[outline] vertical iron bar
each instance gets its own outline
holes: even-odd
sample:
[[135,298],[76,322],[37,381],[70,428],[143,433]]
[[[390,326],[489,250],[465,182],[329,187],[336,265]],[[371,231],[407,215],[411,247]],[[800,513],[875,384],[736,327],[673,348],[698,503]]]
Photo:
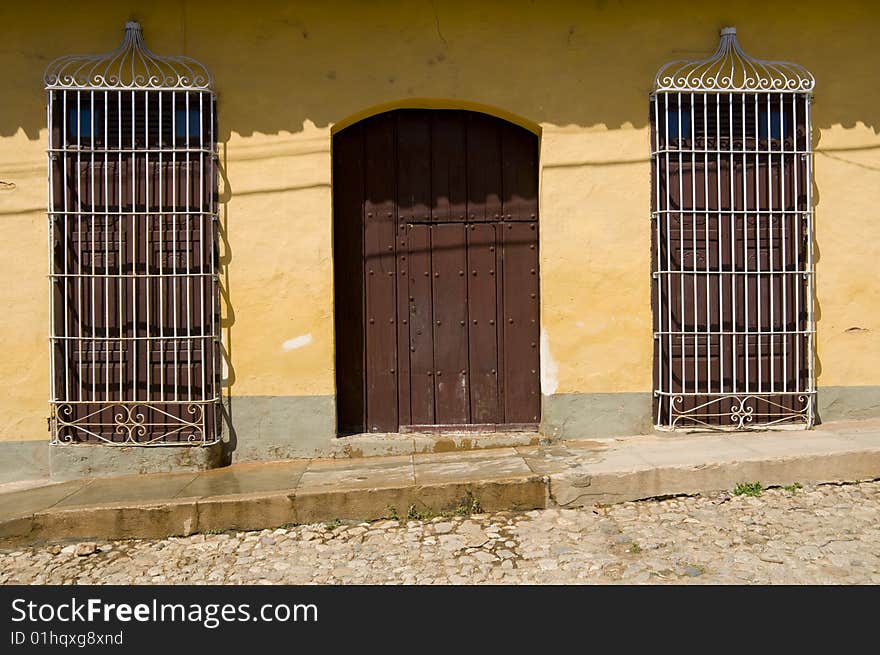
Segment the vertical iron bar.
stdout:
[[158,398],[163,402],[166,398],[165,375],[165,323],[167,319],[165,310],[164,289],[166,282],[164,260],[165,256],[164,243],[164,236],[165,228],[163,170],[164,164],[163,156],[166,146],[164,141],[163,122],[163,103],[164,91],[158,91],[158,141],[159,145],[158,160],[158,205],[157,210],[158,264],[158,291],[159,317],[158,321],[159,339],[159,385]]
[[669,137],[669,93],[664,94],[665,111],[664,130],[665,130],[664,161],[666,176],[665,192],[666,248],[667,261],[666,265],[667,291],[668,296],[667,301],[668,361],[667,373],[668,381],[668,407],[670,420],[672,420],[673,400],[672,391],[673,387],[672,380],[673,363],[672,346],[672,307],[671,288],[672,284],[671,261],[671,195],[670,191],[671,187],[670,169],[671,145]]
[[179,372],[178,308],[178,287],[179,283],[177,275],[177,225],[178,195],[177,136],[176,93],[171,93],[172,106],[171,114],[172,124],[172,210],[171,214],[172,218],[172,319],[174,362],[174,401],[179,400],[180,377]]
[[54,166],[54,158],[58,156],[55,151],[58,146],[55,142],[54,135],[54,105],[55,91],[50,89],[47,93],[47,116],[48,138],[47,165],[47,180],[48,184],[47,195],[48,218],[47,223],[47,259],[49,286],[48,302],[49,330],[49,370],[51,414],[53,420],[50,437],[52,442],[56,442],[58,438],[58,428],[55,420],[57,408],[58,394],[55,365],[57,336],[56,324],[55,291],[57,283],[57,273],[54,258],[56,232],[55,227],[56,220]]
[[70,390],[70,376],[71,372],[69,352],[69,327],[70,319],[69,296],[69,252],[71,239],[69,222],[71,205],[69,197],[69,151],[68,112],[67,108],[69,91],[62,91],[63,112],[62,121],[63,122],[61,139],[63,151],[62,184],[63,189],[64,215],[63,222],[64,226],[62,246],[64,250],[64,275],[62,285],[63,292],[64,316],[64,370],[65,392],[64,401],[73,401]]
[[769,305],[770,391],[776,393],[775,374],[775,342],[774,298],[773,289],[774,279],[773,274],[774,270],[773,255],[773,237],[775,212],[774,201],[774,187],[772,175],[772,141],[771,96],[767,93],[767,157],[768,179],[768,205],[770,211],[768,215],[768,233]]
[[[653,104],[655,120],[654,146],[653,159],[655,180],[654,181],[655,211],[654,215],[655,241],[656,254],[654,260],[654,267],[657,278],[656,285],[657,300],[656,311],[656,332],[655,339],[657,346],[657,370],[656,377],[657,391],[663,392],[664,388],[663,353],[663,343],[665,336],[662,332],[663,298],[662,294],[664,274],[660,273],[663,268],[660,261],[661,247],[661,215],[660,190],[661,186],[660,173],[660,129],[659,96],[655,94],[653,98]],[[660,426],[664,400],[664,396],[660,395],[657,399],[657,410],[656,425]]]
[[205,171],[204,158],[204,93],[200,92],[198,96],[199,100],[199,165],[198,169],[199,181],[199,238],[198,242],[199,250],[199,275],[198,280],[200,299],[198,324],[200,325],[199,336],[201,380],[201,400],[206,401],[206,346],[207,342],[204,317],[205,311],[205,285],[207,281],[205,274],[205,258],[204,229],[205,214],[204,199],[204,175]]
[[721,182],[721,136],[720,113],[720,93],[713,93],[715,100],[715,120],[716,124],[715,141],[717,200],[718,268],[719,326],[718,332],[719,338],[719,393],[724,394],[724,364],[725,360],[724,347],[724,304],[723,299],[724,277],[723,252],[722,254],[723,233],[722,224],[723,216],[722,212],[723,208]]
[[808,380],[810,409],[808,423],[812,426],[815,409],[812,404],[815,399],[815,364],[814,283],[814,246],[812,184],[813,175],[811,113],[812,96],[808,95],[805,98],[806,156],[806,173],[804,181],[807,193],[806,217],[808,246],[806,271],[808,269],[807,282],[808,314],[807,326],[808,332],[808,349],[807,354],[809,366],[809,375]]
[[695,94],[691,92],[689,106],[690,121],[691,181],[691,201],[689,209],[691,213],[692,233],[692,272],[693,306],[694,310],[692,332],[693,336],[692,340],[694,376],[693,390],[696,394],[699,390],[699,351],[698,347],[699,315],[697,277],[697,229],[696,216],[697,212],[696,191],[696,162],[695,158],[696,144],[695,105]]
[[[794,149],[792,172],[793,176],[794,212],[792,219],[795,224],[792,237],[794,241],[792,245],[794,250],[794,279],[802,278],[800,271],[801,228],[800,198],[798,174],[800,167],[800,159],[803,155],[799,154],[797,110],[800,99],[798,95],[793,95],[793,116],[792,121]],[[795,338],[795,377],[796,392],[803,391],[801,381],[801,369],[800,354],[803,338],[801,333],[802,327],[800,301],[800,290],[794,289],[794,327],[796,331]]]
[[193,245],[192,222],[192,204],[191,200],[192,186],[191,174],[192,170],[191,137],[190,93],[186,91],[185,96],[185,129],[184,127],[186,154],[185,217],[186,231],[186,274],[185,278],[186,290],[187,359],[188,363],[187,370],[188,383],[187,400],[192,401],[192,349],[193,343],[191,290],[192,282],[191,255]]
[[104,316],[103,331],[105,355],[107,359],[105,366],[105,387],[102,399],[106,402],[111,398],[110,385],[110,371],[112,359],[111,350],[109,310],[110,260],[109,227],[110,221],[109,186],[109,150],[110,146],[109,137],[109,104],[108,93],[105,89],[103,116],[104,120],[103,141],[104,158],[103,167],[103,181],[104,196],[103,200],[104,214],[103,218],[104,224],[104,278],[103,282],[104,298]]
[[782,95],[779,99],[780,143],[780,187],[781,233],[780,237],[781,257],[780,266],[782,271],[780,277],[782,284],[781,294],[782,310],[782,346],[783,350],[782,361],[783,392],[788,392],[788,380],[787,357],[788,351],[787,344],[789,337],[789,332],[787,316],[787,294],[786,289],[789,277],[786,262],[786,216],[787,218],[785,187],[786,183],[785,174],[785,160],[787,156],[785,142],[785,107]]
[[[145,398],[148,402],[152,400],[151,385],[152,353],[151,324],[151,298],[150,289],[152,282],[150,266],[151,253],[150,246],[150,233],[152,229],[152,217],[150,213],[150,162],[149,157],[150,147],[149,134],[149,105],[150,91],[144,91],[144,112],[145,184],[144,213],[142,224],[144,231],[144,275],[143,280],[145,300],[145,354],[146,380]],[[149,434],[147,438],[152,438],[153,434]]]
[[740,390],[737,380],[738,359],[737,354],[737,340],[738,334],[736,318],[736,305],[737,301],[736,292],[737,287],[736,281],[735,225],[736,209],[734,176],[735,178],[733,147],[733,94],[728,92],[728,126],[727,139],[729,158],[729,182],[730,204],[730,245],[731,265],[730,284],[731,288],[732,362],[732,391],[737,394]]
[[91,327],[92,336],[91,343],[91,396],[89,400],[94,403],[97,399],[97,386],[96,382],[97,370],[96,345],[95,286],[95,260],[96,256],[95,243],[96,215],[95,196],[95,177],[94,173],[96,152],[96,121],[94,91],[90,92],[90,112],[89,116],[91,141],[90,142],[89,165],[91,201],[90,212],[90,218],[88,223],[91,245],[90,305]]
[[681,346],[680,353],[680,365],[681,373],[680,390],[683,394],[687,391],[686,382],[686,370],[685,319],[684,266],[684,232],[683,159],[682,150],[683,140],[682,109],[681,94],[680,91],[677,95],[677,102],[676,107],[677,111],[678,127],[677,137],[678,165],[677,173],[679,189],[678,204],[679,248],[679,269],[678,273],[680,294],[678,325]]
[[709,158],[708,103],[708,94],[703,92],[703,161],[704,213],[703,217],[704,221],[705,250],[705,281],[706,303],[705,316],[706,324],[705,328],[706,336],[706,393],[711,394],[712,381],[711,377],[712,373],[711,359],[712,355],[711,342],[711,313],[710,290],[710,231],[709,226],[710,222],[709,183]]
[[135,151],[136,136],[135,131],[136,119],[135,92],[131,90],[131,150],[129,155],[131,172],[131,219],[130,223],[131,233],[131,258],[132,289],[130,302],[131,308],[131,329],[129,333],[132,362],[131,401],[136,402],[138,398],[138,358],[136,337],[137,333],[137,292],[136,288],[137,280],[136,276],[137,248],[138,239],[136,222],[137,204],[137,182],[136,178],[137,158]]
[[[209,231],[210,243],[209,255],[210,259],[211,308],[210,325],[212,338],[210,343],[211,353],[211,400],[219,397],[220,391],[219,381],[222,375],[222,363],[219,359],[220,351],[220,342],[219,327],[216,322],[217,300],[219,293],[219,282],[217,266],[217,259],[219,255],[215,250],[218,226],[218,221],[215,192],[217,190],[215,180],[215,156],[219,154],[216,150],[215,119],[215,99],[213,95],[209,99],[209,144],[212,152],[208,158],[210,190],[209,204],[210,218],[210,227]],[[215,439],[219,429],[214,418],[211,423],[215,433],[210,436],[211,440]]]
[[745,393],[749,393],[750,389],[749,350],[750,330],[749,317],[749,306],[748,243],[748,178],[747,163],[746,159],[747,143],[746,118],[746,94],[740,94],[742,142],[741,146],[742,178],[742,214],[743,256],[743,291],[744,295],[743,318],[744,375]]
[[209,104],[209,142],[211,153],[208,159],[210,189],[209,208],[211,222],[209,232],[211,244],[209,251],[210,258],[211,288],[211,306],[210,327],[212,339],[211,344],[211,359],[212,363],[211,374],[212,389],[211,398],[219,396],[220,387],[214,388],[221,373],[222,364],[216,360],[220,351],[218,327],[215,323],[217,309],[216,304],[219,288],[218,272],[216,259],[219,255],[215,250],[215,240],[218,222],[215,193],[215,174],[216,138],[214,132],[214,122],[215,118],[214,99],[212,95]]
[[123,235],[125,230],[124,221],[123,185],[122,181],[123,171],[123,135],[122,112],[123,92],[118,90],[116,98],[117,102],[118,132],[117,153],[118,157],[117,176],[118,210],[117,226],[118,242],[118,252],[116,284],[120,358],[119,375],[119,403],[124,402],[124,373],[127,366],[130,353],[124,338],[124,321],[125,313],[123,301],[124,269]]
[[76,144],[77,148],[76,161],[76,195],[75,199],[77,226],[77,237],[76,242],[77,246],[76,259],[77,268],[76,281],[77,297],[76,301],[77,311],[76,323],[78,334],[76,339],[78,360],[77,367],[76,399],[80,402],[83,398],[84,381],[83,374],[83,356],[82,347],[83,335],[82,280],[83,274],[82,259],[83,251],[82,229],[83,195],[81,170],[82,164],[82,112],[81,108],[82,92],[77,90],[76,97],[77,101],[76,118]]
[[755,159],[756,213],[756,228],[755,232],[756,238],[756,317],[758,334],[757,339],[757,389],[760,394],[763,390],[763,370],[762,337],[763,325],[762,318],[763,292],[763,277],[761,269],[761,239],[760,235],[761,219],[760,184],[761,177],[760,166],[760,154],[759,95],[755,93],[755,134],[756,138]]

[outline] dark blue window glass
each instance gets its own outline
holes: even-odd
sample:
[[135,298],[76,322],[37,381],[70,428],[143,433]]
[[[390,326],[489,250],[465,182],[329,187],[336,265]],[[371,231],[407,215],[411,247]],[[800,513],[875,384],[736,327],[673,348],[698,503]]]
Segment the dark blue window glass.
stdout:
[[196,109],[191,109],[188,111],[184,108],[177,108],[175,114],[175,131],[177,137],[198,137],[200,133],[201,124],[200,117],[200,112]]
[[68,111],[68,128],[72,137],[92,137],[96,131],[97,117],[90,108],[70,108]]
[[789,117],[777,107],[770,107],[769,112],[767,107],[759,107],[758,135],[760,139],[767,139],[769,134],[769,139],[781,139],[791,135],[791,131],[789,121]]
[[691,130],[691,112],[690,108],[671,108],[667,110],[667,126],[669,139],[690,139],[692,135]]

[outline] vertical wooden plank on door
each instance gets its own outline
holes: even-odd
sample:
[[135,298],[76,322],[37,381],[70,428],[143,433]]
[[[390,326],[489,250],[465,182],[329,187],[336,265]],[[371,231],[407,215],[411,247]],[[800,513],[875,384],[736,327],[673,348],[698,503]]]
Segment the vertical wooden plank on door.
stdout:
[[409,259],[408,274],[409,342],[405,347],[409,349],[410,367],[410,381],[411,425],[430,425],[435,423],[433,313],[431,250],[431,227],[423,224],[413,224],[408,226],[407,235],[407,250]]
[[501,307],[500,356],[504,373],[502,381],[504,422],[510,424],[524,423],[531,424],[540,421],[539,344],[540,333],[539,318],[538,198],[537,189],[538,140],[534,134],[511,124],[504,124],[501,133],[502,179],[502,216],[506,222],[499,226],[502,251]]
[[431,113],[431,161],[432,217],[433,222],[464,220],[467,209],[466,186],[466,146],[465,113],[456,111],[437,111]]
[[351,434],[365,431],[364,358],[364,318],[363,314],[364,274],[363,248],[364,148],[362,125],[354,125],[334,136],[333,178],[334,190],[334,294],[336,349],[336,379],[338,428],[339,434]]
[[395,123],[393,114],[385,114],[369,119],[370,126],[365,132],[365,165],[364,238],[366,317],[366,363],[367,428],[372,432],[396,431],[398,427],[397,354],[396,300],[396,260],[395,253],[396,227],[394,214],[395,186]]
[[505,424],[533,424],[540,420],[539,357],[539,325],[538,238],[538,222],[507,222],[502,225],[503,253],[503,347]]
[[501,139],[499,120],[484,114],[470,113],[467,117],[466,125],[467,157],[467,216],[469,221],[501,221],[502,204],[501,197],[502,192]]
[[[414,425],[412,402],[413,389],[410,334],[410,310],[416,303],[429,313],[426,335],[430,335],[430,279],[427,285],[427,293],[422,292],[417,301],[410,291],[412,275],[418,275],[426,251],[416,254],[418,264],[411,274],[410,267],[414,265],[408,246],[407,225],[414,221],[425,221],[430,219],[431,198],[430,159],[431,144],[429,115],[423,110],[401,110],[396,112],[397,128],[397,235],[396,239],[398,288],[397,292],[398,412],[399,425]],[[422,418],[426,412],[425,384],[429,390],[430,414],[433,418],[433,383],[425,374],[434,368],[430,359],[427,368],[418,372],[415,384],[420,404],[418,412]],[[426,242],[415,247],[429,249],[429,234],[426,228],[422,235]],[[430,271],[429,257],[422,272]],[[425,349],[424,343],[420,343],[420,356]]]
[[[468,230],[468,264],[469,356],[471,419],[473,423],[501,423],[501,414],[499,410],[497,312],[500,271],[496,242],[497,221],[502,220],[502,165],[501,122],[485,114],[471,113],[467,115],[467,172],[468,220],[472,222]],[[480,225],[491,220],[495,225]]]
[[431,205],[431,130],[430,113],[423,110],[401,110],[395,113],[397,117],[397,188],[398,222],[403,223],[415,221],[426,221],[430,219]]
[[467,257],[468,299],[470,396],[471,422],[478,424],[496,424],[502,422],[499,410],[498,376],[497,283],[500,273],[497,265],[496,224],[472,224],[467,231]]
[[537,187],[538,139],[536,135],[517,126],[505,123],[501,128],[502,168],[503,174],[503,212],[505,220],[536,220],[538,216],[538,191]]
[[470,423],[467,367],[468,363],[468,313],[467,288],[466,227],[462,224],[436,224],[431,226],[432,240],[434,327],[434,339],[436,422],[441,425]]

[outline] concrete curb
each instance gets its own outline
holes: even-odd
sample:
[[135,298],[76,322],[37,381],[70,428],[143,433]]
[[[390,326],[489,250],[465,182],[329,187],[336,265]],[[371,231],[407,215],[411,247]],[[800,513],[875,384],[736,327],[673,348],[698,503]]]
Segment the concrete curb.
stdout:
[[452,511],[473,499],[477,499],[483,511],[539,509],[547,506],[547,479],[541,476],[529,476],[524,478],[382,488],[368,488],[344,491],[291,490],[282,492],[242,494],[144,504],[114,504],[67,508],[55,508],[0,522],[0,546],[7,547],[23,544],[77,539],[81,540],[154,539],[220,530],[254,530],[290,524],[306,524],[339,519],[354,520],[372,520],[386,518],[394,514],[405,518],[411,506],[421,513],[438,513]]
[[868,481],[880,478],[880,450],[838,453],[831,455],[800,456],[688,466],[652,467],[587,475],[578,472],[549,475],[549,506],[573,508],[679,495],[693,495],[734,489],[738,482],[759,481],[763,487],[781,486],[795,482],[817,484]]
[[[141,483],[160,495],[112,503],[88,502],[112,487],[118,490],[136,483],[133,478],[77,484],[14,492],[31,495],[30,505],[22,495],[9,496],[7,513],[0,521],[0,547],[59,540],[155,538],[223,530],[255,530],[286,525],[348,520],[370,520],[407,516],[411,507],[420,515],[473,510],[477,502],[481,511],[524,510],[554,507],[583,507],[674,495],[689,495],[733,489],[738,482],[759,481],[764,487],[801,483],[838,483],[880,479],[880,433],[873,430],[842,435],[831,433],[808,440],[782,436],[777,439],[712,437],[699,441],[672,441],[647,438],[546,448],[532,446],[495,453],[380,458],[357,465],[324,461],[280,463],[263,468],[234,471],[228,475],[239,482],[284,474],[284,486],[265,491],[205,494],[182,498],[173,497],[193,488],[190,476],[162,477]],[[71,504],[77,489],[88,491],[81,505]]]

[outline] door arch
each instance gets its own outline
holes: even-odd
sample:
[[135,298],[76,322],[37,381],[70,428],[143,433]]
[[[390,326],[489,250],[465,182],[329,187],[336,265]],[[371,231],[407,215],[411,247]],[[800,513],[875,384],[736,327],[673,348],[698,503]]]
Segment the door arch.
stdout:
[[333,134],[334,257],[337,409],[340,434],[434,428],[512,429],[536,426],[540,419],[539,349],[538,137],[527,129],[488,114],[464,110],[398,109],[368,117]]

